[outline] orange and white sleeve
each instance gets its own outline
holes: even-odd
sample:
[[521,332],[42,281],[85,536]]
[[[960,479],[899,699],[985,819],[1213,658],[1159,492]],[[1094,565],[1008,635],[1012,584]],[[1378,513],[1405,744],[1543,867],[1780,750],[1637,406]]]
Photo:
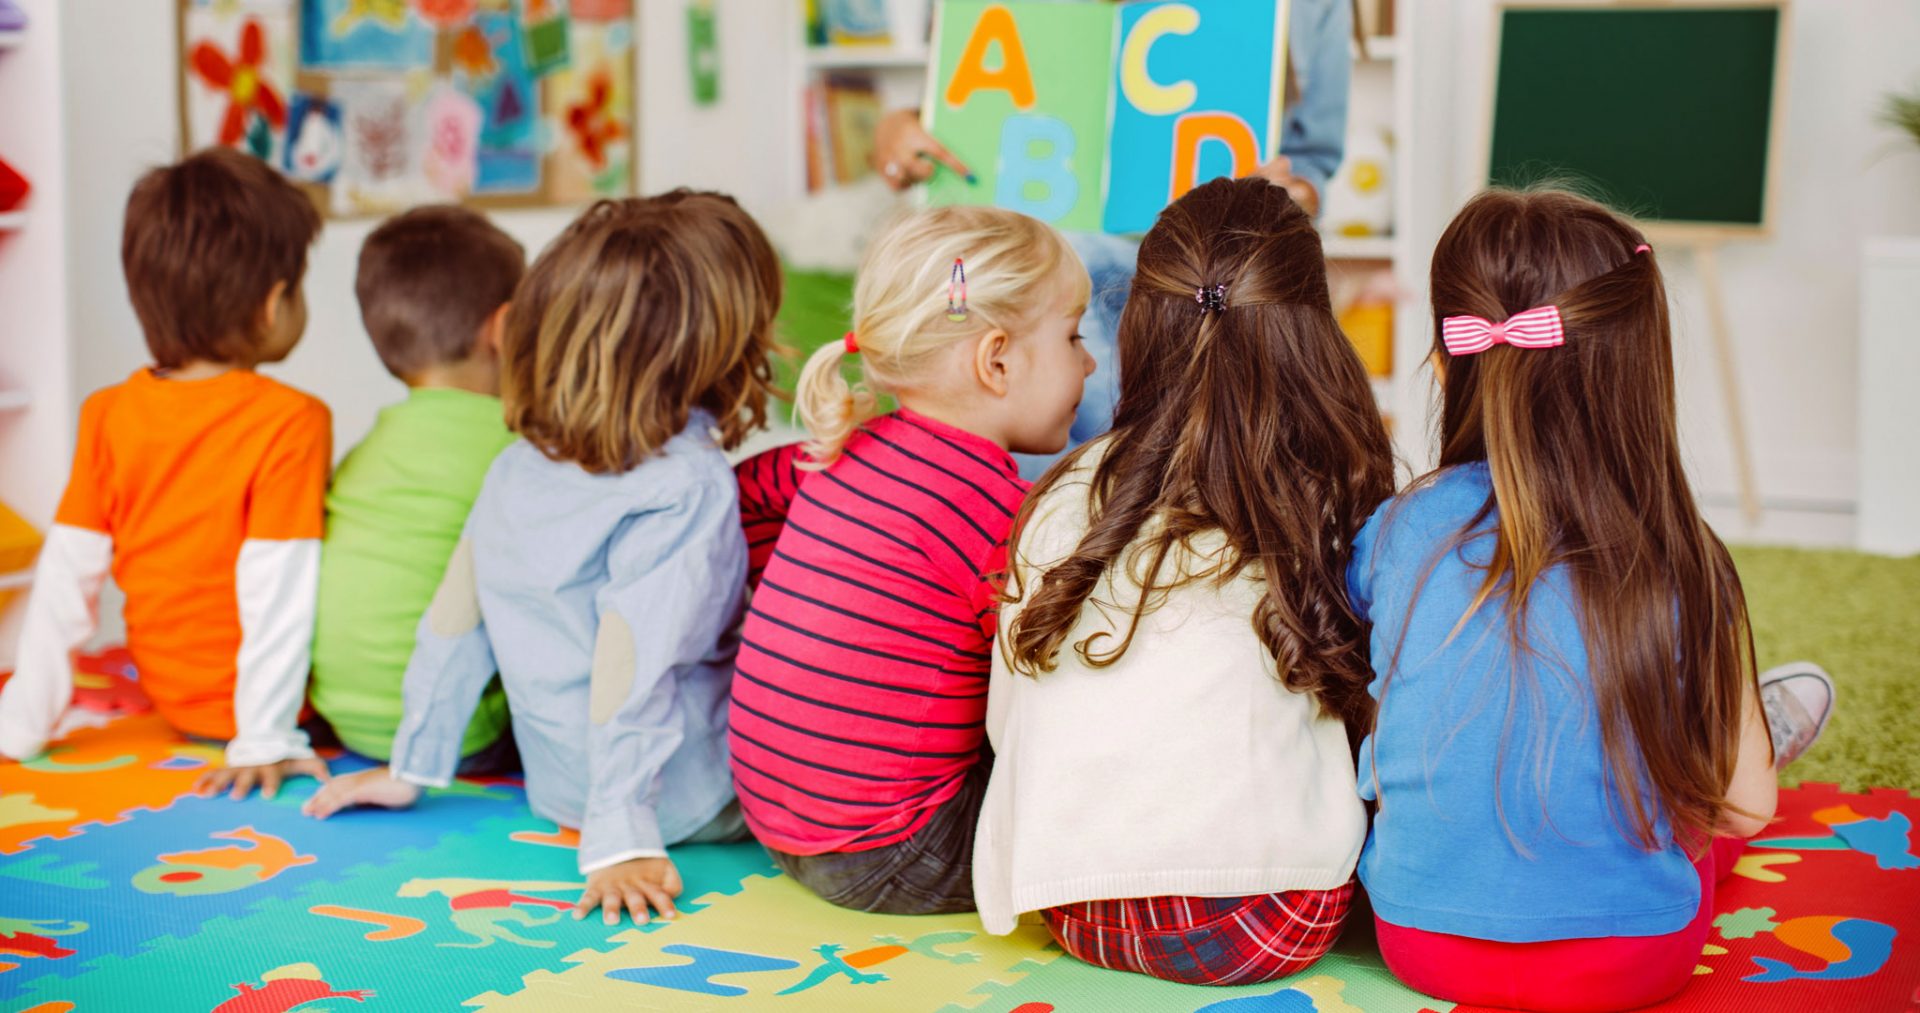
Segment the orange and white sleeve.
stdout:
[[331,464],[331,419],[324,405],[310,401],[286,424],[251,482],[246,530],[237,561],[235,579],[241,633],[234,698],[235,736],[226,749],[227,765],[252,766],[313,756],[309,741],[297,725],[306,694],[317,595],[320,543],[324,522],[324,497]]
[[15,673],[0,693],[0,753],[18,761],[38,756],[53,735],[72,698],[72,654],[96,631],[98,595],[111,566],[113,550],[99,471],[101,401],[95,397],[83,406],[71,475],[53,524],[39,553],[18,647]]

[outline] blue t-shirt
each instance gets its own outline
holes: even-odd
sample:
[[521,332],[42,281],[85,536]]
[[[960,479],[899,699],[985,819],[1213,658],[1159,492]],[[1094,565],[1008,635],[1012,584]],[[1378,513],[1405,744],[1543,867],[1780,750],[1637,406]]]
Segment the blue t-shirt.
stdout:
[[1490,518],[1458,550],[1443,552],[1484,506],[1492,519],[1492,480],[1484,463],[1449,468],[1429,484],[1382,504],[1358,536],[1348,578],[1353,605],[1370,622],[1375,697],[1382,700],[1376,729],[1360,748],[1360,793],[1381,803],[1358,870],[1378,915],[1394,925],[1505,943],[1669,933],[1683,928],[1697,912],[1701,884],[1690,860],[1662,825],[1663,850],[1649,853],[1633,842],[1625,810],[1609,784],[1587,658],[1566,568],[1549,570],[1532,593],[1527,619],[1529,652],[1512,652],[1502,596],[1496,596],[1460,624],[1480,585],[1495,542]]

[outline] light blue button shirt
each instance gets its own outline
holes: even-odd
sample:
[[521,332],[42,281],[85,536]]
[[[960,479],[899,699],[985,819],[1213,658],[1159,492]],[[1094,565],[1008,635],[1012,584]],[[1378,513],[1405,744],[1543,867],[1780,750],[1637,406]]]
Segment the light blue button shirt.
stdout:
[[[596,475],[547,457],[523,439],[502,452],[488,472],[435,605],[423,619],[404,683],[404,716],[391,754],[394,775],[418,784],[446,784],[458,766],[462,734],[481,692],[497,669],[507,694],[532,810],[543,817],[581,829],[579,864],[583,873],[637,857],[656,857],[702,828],[732,801],[726,727],[728,694],[748,565],[732,469],[710,437],[712,418],[698,413],[659,454],[626,473]],[[469,558],[471,581],[460,574]]]

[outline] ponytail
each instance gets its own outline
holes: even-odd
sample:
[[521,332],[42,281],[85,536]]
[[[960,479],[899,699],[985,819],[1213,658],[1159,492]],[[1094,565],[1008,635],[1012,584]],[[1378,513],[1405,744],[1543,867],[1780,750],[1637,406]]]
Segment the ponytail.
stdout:
[[[860,266],[853,295],[854,340],[845,345],[835,341],[813,352],[804,365],[795,390],[796,412],[809,434],[804,467],[817,471],[831,464],[860,427],[879,413],[879,395],[945,381],[934,374],[952,343],[973,339],[996,327],[1013,331],[1030,321],[1049,295],[1084,307],[1091,283],[1075,252],[1054,229],[1030,217],[997,208],[952,206],[924,210],[905,217],[886,230],[871,244]],[[861,382],[849,384],[842,371],[842,355],[857,347]],[[964,261],[966,277],[956,312],[952,283],[956,259]]]
[[799,418],[811,436],[804,449],[807,460],[800,466],[810,470],[822,469],[837,458],[847,441],[858,428],[876,414],[877,399],[864,383],[856,386],[849,383],[842,372],[843,346],[836,341],[818,349],[806,360],[795,390],[795,405]]

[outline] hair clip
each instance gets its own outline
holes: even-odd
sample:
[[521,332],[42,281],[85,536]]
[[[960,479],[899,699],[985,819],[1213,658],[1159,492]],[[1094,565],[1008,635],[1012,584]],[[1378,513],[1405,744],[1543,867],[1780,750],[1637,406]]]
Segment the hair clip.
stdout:
[[843,340],[844,352],[850,355],[859,354],[860,348],[855,331],[850,330],[844,334]]
[[1196,299],[1202,310],[1203,315],[1209,312],[1220,313],[1226,309],[1226,301],[1227,285],[1221,284],[1209,287],[1203,286],[1196,289]]
[[1559,347],[1565,343],[1564,325],[1559,308],[1552,303],[1511,315],[1502,323],[1495,323],[1483,317],[1468,315],[1447,316],[1442,321],[1442,342],[1450,356],[1474,355],[1501,344],[1524,349],[1541,349]]
[[1651,252],[1651,247],[1646,244],[1641,244],[1635,247],[1634,253],[1637,254],[1647,253]]
[[968,319],[969,312],[967,302],[967,284],[963,258],[956,257],[950,276],[947,319],[952,322],[963,322]]

